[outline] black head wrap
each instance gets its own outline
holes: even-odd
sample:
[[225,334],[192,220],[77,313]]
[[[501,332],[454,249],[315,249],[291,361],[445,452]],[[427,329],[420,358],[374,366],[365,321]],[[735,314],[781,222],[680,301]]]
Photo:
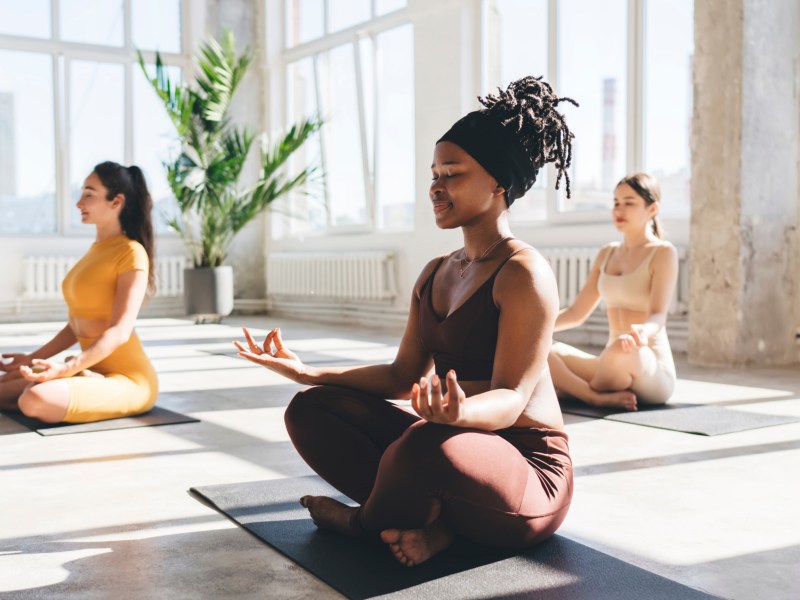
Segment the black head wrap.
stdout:
[[571,192],[567,170],[571,162],[571,140],[573,136],[566,124],[563,115],[555,109],[560,101],[567,101],[577,106],[576,102],[569,98],[557,98],[550,85],[538,78],[528,76],[511,83],[505,91],[499,89],[498,97],[491,94],[479,99],[485,108],[470,113],[455,123],[436,143],[447,141],[456,144],[473,157],[505,189],[508,206],[528,191],[535,182],[539,169],[548,162],[554,162],[558,170],[557,190],[562,174],[566,181],[568,198]]

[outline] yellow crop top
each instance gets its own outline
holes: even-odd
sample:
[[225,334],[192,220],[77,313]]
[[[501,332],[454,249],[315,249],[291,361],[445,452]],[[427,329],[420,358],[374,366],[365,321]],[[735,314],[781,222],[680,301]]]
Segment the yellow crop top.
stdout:
[[149,259],[144,247],[138,242],[121,235],[93,244],[89,250],[70,270],[62,283],[62,292],[69,309],[69,314],[75,318],[98,320],[107,320],[111,319],[118,275],[133,270],[149,271]]

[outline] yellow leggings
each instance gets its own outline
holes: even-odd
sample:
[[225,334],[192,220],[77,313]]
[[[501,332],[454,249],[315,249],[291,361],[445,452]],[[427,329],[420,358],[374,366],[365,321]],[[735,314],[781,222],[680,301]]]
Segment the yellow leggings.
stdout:
[[[134,331],[127,342],[118,347],[113,353],[89,369],[104,377],[92,377],[76,376],[66,380],[69,387],[69,403],[64,421],[74,423],[89,422],[134,415],[146,412],[154,406],[158,395],[158,381],[156,372],[146,355],[138,337]],[[85,349],[93,342],[95,338],[78,338],[81,348]]]

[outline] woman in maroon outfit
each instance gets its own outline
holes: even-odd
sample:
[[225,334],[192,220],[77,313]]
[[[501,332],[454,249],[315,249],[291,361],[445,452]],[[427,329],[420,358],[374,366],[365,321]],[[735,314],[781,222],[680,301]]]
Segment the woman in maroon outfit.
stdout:
[[[565,178],[571,155],[571,133],[557,107],[560,101],[546,82],[528,76],[481,100],[483,107],[460,120],[435,144],[430,198],[437,225],[444,229],[462,228],[465,247],[427,263],[414,286],[408,323],[395,360],[390,364],[339,368],[306,366],[284,344],[279,329],[272,330],[260,347],[246,329],[247,345],[235,342],[242,356],[302,384],[315,386],[296,394],[285,414],[288,432],[299,453],[320,476],[361,506],[351,507],[324,496],[304,496],[300,500],[319,527],[354,536],[380,536],[403,565],[417,565],[449,546],[456,537],[500,548],[522,548],[549,538],[565,518],[572,496],[572,468],[562,419],[547,362],[558,305],[556,285],[548,263],[534,248],[513,237],[508,224],[508,207],[531,187],[540,168],[551,161]],[[385,399],[411,399],[406,409]]]

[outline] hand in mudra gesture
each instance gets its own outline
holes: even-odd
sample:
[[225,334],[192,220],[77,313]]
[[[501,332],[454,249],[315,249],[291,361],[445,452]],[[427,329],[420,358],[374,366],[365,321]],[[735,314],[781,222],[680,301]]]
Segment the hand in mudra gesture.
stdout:
[[643,324],[632,324],[628,333],[618,336],[622,344],[623,351],[627,352],[631,352],[638,349],[638,348],[647,346],[649,341]]
[[419,416],[430,422],[442,424],[457,424],[464,415],[464,409],[463,404],[466,397],[464,391],[458,384],[455,371],[451,370],[446,375],[446,391],[442,388],[442,383],[438,375],[434,374],[431,379],[430,384],[426,378],[421,379],[419,384],[412,385],[411,402],[412,407]]
[[4,353],[0,355],[0,372],[5,373],[0,376],[0,383],[23,378],[23,376],[20,372],[20,366],[31,366],[33,359],[29,354],[19,353]]
[[296,354],[284,346],[279,327],[272,329],[266,336],[262,345],[258,345],[247,328],[242,328],[247,342],[247,346],[237,341],[233,342],[239,352],[239,356],[270,369],[290,379],[297,381],[306,372],[306,367]]

